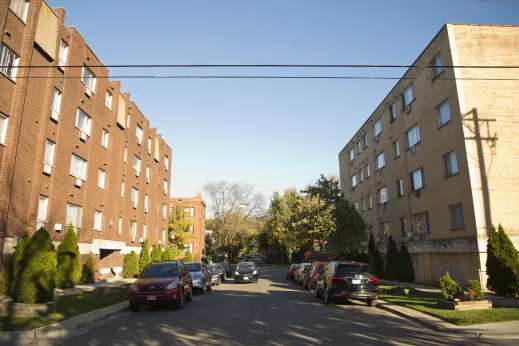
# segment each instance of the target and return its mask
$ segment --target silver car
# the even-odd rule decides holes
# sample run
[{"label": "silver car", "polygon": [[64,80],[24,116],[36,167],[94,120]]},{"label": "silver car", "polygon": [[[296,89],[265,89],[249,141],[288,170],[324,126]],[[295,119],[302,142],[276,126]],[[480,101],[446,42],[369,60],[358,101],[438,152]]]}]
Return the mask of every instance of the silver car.
[{"label": "silver car", "polygon": [[192,279],[192,284],[193,288],[203,293],[212,289],[211,284],[211,276],[204,262],[189,262],[184,264],[191,275]]},{"label": "silver car", "polygon": [[208,272],[210,273],[211,281],[212,286],[213,284],[219,286],[221,283],[220,267],[216,264],[211,264],[207,266]]}]

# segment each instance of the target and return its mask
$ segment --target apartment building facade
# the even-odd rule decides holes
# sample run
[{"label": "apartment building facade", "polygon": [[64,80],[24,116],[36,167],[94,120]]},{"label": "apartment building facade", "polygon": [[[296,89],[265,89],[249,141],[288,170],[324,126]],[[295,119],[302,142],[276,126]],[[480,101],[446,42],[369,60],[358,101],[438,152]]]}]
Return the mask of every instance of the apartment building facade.
[{"label": "apartment building facade", "polygon": [[124,254],[132,250],[140,253],[142,239],[149,238],[150,245],[158,242],[167,243],[169,188],[171,165],[171,149],[143,115],[127,93],[121,91],[121,82],[109,80],[109,72],[74,27],[64,26],[65,9],[51,9],[43,0],[0,0],[1,53],[0,87],[0,259],[10,256],[20,235],[27,229],[32,233],[43,226],[57,245],[62,239],[70,223],[75,227],[83,262],[93,253],[97,268],[112,268],[122,266]]},{"label": "apartment building facade", "polygon": [[191,224],[186,231],[190,234],[190,239],[183,249],[180,249],[182,255],[189,250],[194,255],[198,255],[201,259],[205,254],[205,227],[206,205],[201,193],[199,193],[195,196],[191,197],[172,197],[170,200],[170,212],[173,212],[179,205],[183,210],[185,216]]},{"label": "apartment building facade", "polygon": [[391,234],[397,243],[405,242],[411,251],[417,282],[437,284],[439,277],[449,271],[456,280],[477,279],[486,284],[486,245],[491,225],[502,223],[515,246],[519,249],[519,215],[515,206],[519,193],[517,182],[519,174],[515,168],[519,163],[519,137],[514,134],[519,108],[519,70],[507,68],[452,68],[452,66],[515,66],[519,58],[519,27],[512,26],[446,24],[412,65],[428,67],[411,67],[339,154],[341,188],[344,194],[357,208],[369,225],[382,252],[387,251],[387,239]]}]

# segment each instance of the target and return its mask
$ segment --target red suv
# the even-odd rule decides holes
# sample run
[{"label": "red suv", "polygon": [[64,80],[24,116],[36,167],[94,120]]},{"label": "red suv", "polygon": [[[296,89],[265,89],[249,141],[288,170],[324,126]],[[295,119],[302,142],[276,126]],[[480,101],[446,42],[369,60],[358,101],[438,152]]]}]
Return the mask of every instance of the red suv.
[{"label": "red suv", "polygon": [[318,275],[322,273],[324,266],[328,263],[322,262],[318,262],[312,266],[312,268],[309,274],[309,278],[308,282],[304,282],[304,286],[310,289],[310,290],[314,290],[316,285],[316,282]]},{"label": "red suv", "polygon": [[183,309],[185,301],[192,302],[193,289],[191,276],[185,265],[182,261],[162,261],[160,262],[152,262],[145,267],[138,279],[129,288],[129,298],[130,308],[132,312],[138,312],[141,305],[162,305],[165,303],[169,303],[177,309]]}]

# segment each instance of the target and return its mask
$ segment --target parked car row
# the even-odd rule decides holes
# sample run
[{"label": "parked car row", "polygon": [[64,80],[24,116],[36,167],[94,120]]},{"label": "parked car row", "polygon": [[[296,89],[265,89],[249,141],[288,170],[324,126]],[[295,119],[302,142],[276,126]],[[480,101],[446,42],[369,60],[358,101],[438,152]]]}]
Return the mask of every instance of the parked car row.
[{"label": "parked car row", "polygon": [[147,265],[137,279],[129,288],[129,298],[130,308],[132,312],[138,312],[142,305],[162,305],[166,304],[177,309],[183,309],[185,302],[192,302],[194,290],[204,294],[212,289],[213,284],[218,286],[227,278],[227,273],[232,274],[229,265],[220,264],[213,264],[207,265],[202,262],[184,262],[180,260],[174,260],[172,261],[165,261],[153,262]]},{"label": "parked car row", "polygon": [[336,301],[348,299],[363,300],[371,307],[375,307],[379,296],[378,285],[379,281],[367,263],[351,261],[333,261],[331,262],[294,263],[289,267],[286,273],[286,278],[295,282],[313,292],[316,298],[323,298],[326,305],[329,305]]}]

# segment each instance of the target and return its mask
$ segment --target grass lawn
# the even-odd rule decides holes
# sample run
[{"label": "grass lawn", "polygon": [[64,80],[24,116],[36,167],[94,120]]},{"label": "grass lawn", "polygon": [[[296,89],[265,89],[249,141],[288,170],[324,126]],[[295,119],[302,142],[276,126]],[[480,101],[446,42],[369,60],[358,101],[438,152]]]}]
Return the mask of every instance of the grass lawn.
[{"label": "grass lawn", "polygon": [[54,298],[57,303],[57,312],[47,316],[25,317],[16,317],[0,316],[0,331],[20,331],[29,330],[52,324],[75,316],[84,313],[105,307],[128,299],[128,293],[116,295],[101,295],[90,292],[84,292],[78,294],[59,297]]},{"label": "grass lawn", "polygon": [[414,295],[389,295],[381,294],[380,298],[386,301],[397,304],[423,312],[460,326],[466,326],[476,324],[510,321],[515,320],[519,320],[519,308],[494,307],[489,310],[457,311],[449,310],[438,307],[436,301],[442,297],[437,295],[422,293]]}]

